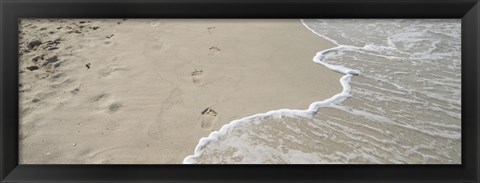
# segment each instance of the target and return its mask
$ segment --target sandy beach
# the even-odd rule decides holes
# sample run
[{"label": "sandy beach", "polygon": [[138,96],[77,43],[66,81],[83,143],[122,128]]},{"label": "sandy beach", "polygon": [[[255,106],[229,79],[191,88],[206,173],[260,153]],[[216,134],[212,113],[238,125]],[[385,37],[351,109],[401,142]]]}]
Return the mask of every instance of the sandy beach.
[{"label": "sandy beach", "polygon": [[312,102],[324,100],[342,91],[339,80],[342,75],[313,62],[312,58],[318,51],[333,47],[334,44],[314,34],[302,25],[300,20],[205,20],[103,19],[22,19],[20,25],[19,95],[20,113],[19,162],[23,164],[130,164],[171,164],[182,163],[183,159],[192,153],[200,138],[207,136],[233,120],[256,114],[278,109],[306,109]]}]

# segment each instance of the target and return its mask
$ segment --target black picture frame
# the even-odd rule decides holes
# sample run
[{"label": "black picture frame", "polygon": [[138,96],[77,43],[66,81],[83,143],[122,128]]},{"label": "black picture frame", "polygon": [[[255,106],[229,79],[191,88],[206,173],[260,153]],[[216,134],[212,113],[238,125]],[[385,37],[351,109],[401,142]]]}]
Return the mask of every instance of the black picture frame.
[{"label": "black picture frame", "polygon": [[[1,29],[0,46],[0,90],[0,182],[220,182],[340,182],[479,182],[479,160],[479,99],[480,15],[480,4],[478,0],[300,0],[181,0],[118,0],[114,1],[98,0],[0,0],[0,25]],[[18,18],[457,18],[462,19],[462,156],[462,165],[18,165]]]}]

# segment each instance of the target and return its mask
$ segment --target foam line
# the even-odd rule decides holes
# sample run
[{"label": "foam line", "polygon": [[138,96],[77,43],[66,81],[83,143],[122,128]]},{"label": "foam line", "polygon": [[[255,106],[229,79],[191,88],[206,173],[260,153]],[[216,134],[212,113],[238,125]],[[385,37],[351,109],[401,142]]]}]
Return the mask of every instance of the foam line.
[{"label": "foam line", "polygon": [[317,33],[311,29],[301,19],[301,21],[304,26],[315,34],[332,42],[339,46],[318,52],[313,58],[314,62],[322,65],[334,71],[341,73],[345,75],[340,78],[340,82],[343,88],[342,92],[322,101],[313,102],[306,110],[288,109],[273,110],[265,113],[261,113],[257,114],[233,121],[221,127],[219,131],[215,131],[209,134],[209,136],[201,138],[194,151],[194,154],[188,156],[184,159],[183,164],[193,164],[197,163],[197,159],[201,156],[205,147],[212,143],[217,141],[222,136],[239,126],[255,121],[261,120],[267,118],[272,118],[277,119],[283,117],[306,117],[311,118],[321,107],[330,107],[343,101],[350,96],[350,81],[352,76],[360,74],[360,71],[347,68],[340,65],[334,65],[324,62],[326,55],[330,52],[343,49],[348,49],[348,46],[340,45],[335,41]]},{"label": "foam line", "polygon": [[314,31],[314,30],[307,26],[303,19],[301,19],[302,26],[303,24],[304,26],[305,27],[313,33],[320,37],[321,37],[337,45],[341,45],[338,42],[324,35],[322,35]]}]

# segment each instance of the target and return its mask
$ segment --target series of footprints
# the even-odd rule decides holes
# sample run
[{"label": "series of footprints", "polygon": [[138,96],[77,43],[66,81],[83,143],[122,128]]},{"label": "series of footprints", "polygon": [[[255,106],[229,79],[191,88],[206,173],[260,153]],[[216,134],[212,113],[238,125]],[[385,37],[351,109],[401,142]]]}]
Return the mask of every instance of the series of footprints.
[{"label": "series of footprints", "polygon": [[[70,59],[62,56],[69,56],[64,54],[66,50],[71,50],[73,46],[68,46],[61,44],[66,40],[68,40],[70,34],[77,35],[82,35],[89,32],[98,30],[100,27],[95,25],[90,21],[86,21],[82,20],[73,22],[69,22],[64,20],[59,20],[49,19],[46,21],[55,22],[59,25],[52,28],[38,26],[31,23],[23,26],[19,34],[21,42],[20,46],[19,55],[25,55],[28,57],[21,60],[31,60],[24,68],[28,71],[34,72],[35,76],[40,79],[47,79],[61,69],[60,66]],[[26,33],[29,33],[33,31],[40,36],[30,40],[24,40],[23,38]],[[84,65],[88,71],[91,67],[91,63],[88,63]],[[51,39],[49,35],[56,35],[56,39]],[[112,38],[113,34],[106,36],[106,39]],[[20,73],[25,72],[23,69]],[[35,55],[31,54],[35,53]]]},{"label": "series of footprints", "polygon": [[[216,46],[213,46],[209,48],[209,50],[208,55],[210,56],[214,56],[220,52],[222,50]],[[213,35],[215,31],[216,27],[207,27],[207,32],[208,30],[209,35]]]},{"label": "series of footprints", "polygon": [[[203,72],[203,70],[199,70],[195,69],[191,74],[192,80],[194,84],[200,84],[201,82],[200,78]],[[221,52],[221,49],[216,46],[213,46],[209,48],[208,55],[213,57],[214,56]],[[215,32],[216,27],[207,27],[207,30],[210,36],[211,35]]]},{"label": "series of footprints", "polygon": [[[95,103],[96,107],[101,109],[109,113],[114,113],[120,110],[123,106],[122,104],[118,102],[113,99],[112,98],[110,94],[101,94],[94,97],[93,98],[93,102]],[[98,70],[98,74],[103,78],[105,78],[109,76],[118,71],[125,70],[127,70],[123,67],[114,66],[112,67],[102,68]],[[113,45],[113,41],[107,41],[116,35],[112,34],[109,34],[107,35],[106,35],[104,39],[105,39],[103,43],[107,46]],[[107,58],[106,62],[112,62],[118,59],[118,57],[116,56],[112,58]],[[119,25],[126,21],[128,19],[121,19],[123,20],[117,22],[117,25]],[[85,65],[88,71],[91,67],[91,63],[88,63]],[[98,29],[100,27],[93,27]]]},{"label": "series of footprints", "polygon": [[[211,108],[208,107],[201,112],[202,116],[201,125],[202,128],[208,128],[212,127],[213,123],[215,120],[218,113]],[[197,84],[201,84],[200,77],[203,73],[203,70],[199,70],[195,69],[191,74],[193,82],[193,83]]]},{"label": "series of footprints", "polygon": [[[47,86],[52,89],[65,88],[69,88],[71,95],[81,95],[80,85],[70,87],[76,83],[75,77],[71,77],[65,74],[64,75],[63,64],[70,64],[74,63],[71,58],[71,54],[67,51],[76,48],[64,43],[74,36],[81,35],[93,31],[97,31],[100,27],[91,24],[91,21],[78,21],[74,22],[58,19],[46,19],[38,22],[46,21],[55,22],[57,26],[53,27],[43,26],[38,26],[31,23],[26,25],[20,24],[22,26],[19,32],[20,44],[19,54],[22,66],[19,72],[20,74],[28,72],[40,79],[45,79],[50,82]],[[94,97],[94,105],[101,106],[109,112],[114,112],[119,110],[122,105],[114,102],[110,103],[102,103],[101,97]],[[50,93],[36,95],[32,102],[37,103],[43,100],[47,101],[48,96],[54,96],[57,92],[48,92]],[[84,64],[87,71],[92,67],[91,63]],[[30,88],[26,88],[20,91],[26,91]],[[22,84],[18,85],[22,89]],[[29,34],[29,37],[24,36]],[[60,97],[55,98],[60,99]]]},{"label": "series of footprints", "polygon": [[[210,129],[213,125],[218,115],[216,111],[209,107],[208,107],[201,112],[202,117],[201,121],[200,126],[205,129]],[[201,84],[201,82],[200,78],[202,75],[204,71],[195,69],[191,74],[193,83],[196,84]],[[215,56],[221,52],[220,48],[216,46],[211,46],[208,50],[208,54],[209,56],[213,57]],[[207,32],[208,30],[209,35],[213,35],[215,31],[216,27],[207,27]]]}]

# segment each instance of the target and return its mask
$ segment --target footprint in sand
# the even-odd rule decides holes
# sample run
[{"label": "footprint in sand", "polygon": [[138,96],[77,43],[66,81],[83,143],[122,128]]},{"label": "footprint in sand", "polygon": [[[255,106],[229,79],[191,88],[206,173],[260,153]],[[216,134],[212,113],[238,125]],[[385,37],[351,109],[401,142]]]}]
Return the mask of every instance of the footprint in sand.
[{"label": "footprint in sand", "polygon": [[220,52],[221,50],[221,49],[215,46],[213,46],[209,48],[209,51],[208,55],[210,56],[214,56]]},{"label": "footprint in sand", "polygon": [[70,91],[72,94],[78,94],[80,92],[80,88],[78,87],[75,88]]},{"label": "footprint in sand", "polygon": [[98,102],[102,100],[103,99],[107,98],[109,95],[110,94],[108,94],[102,93],[104,94],[100,94],[95,96],[91,98],[92,102]]},{"label": "footprint in sand", "polygon": [[114,44],[113,42],[109,41],[105,41],[103,42],[104,46],[109,47]]},{"label": "footprint in sand", "polygon": [[91,101],[94,103],[96,111],[97,110],[104,111],[109,113],[113,113],[119,111],[121,107],[123,107],[124,106],[120,103],[114,100],[112,96],[109,94],[104,93],[95,96],[91,98]]},{"label": "footprint in sand", "polygon": [[30,66],[25,68],[27,68],[27,69],[31,71],[37,70],[40,68],[37,66]]},{"label": "footprint in sand", "polygon": [[201,122],[201,127],[204,128],[208,128],[212,127],[213,124],[215,120],[218,113],[211,108],[209,107],[205,109],[204,109],[201,114],[202,114],[203,118]]},{"label": "footprint in sand", "polygon": [[118,111],[122,106],[122,104],[118,103],[113,103],[109,105],[108,108],[108,112],[112,113]]},{"label": "footprint in sand", "polygon": [[207,27],[207,30],[210,36],[211,35],[216,31],[214,30],[217,28],[213,27]]},{"label": "footprint in sand", "polygon": [[196,70],[191,73],[193,83],[198,84],[202,83],[201,82],[200,78],[203,72],[203,70],[199,70],[195,69]]}]

